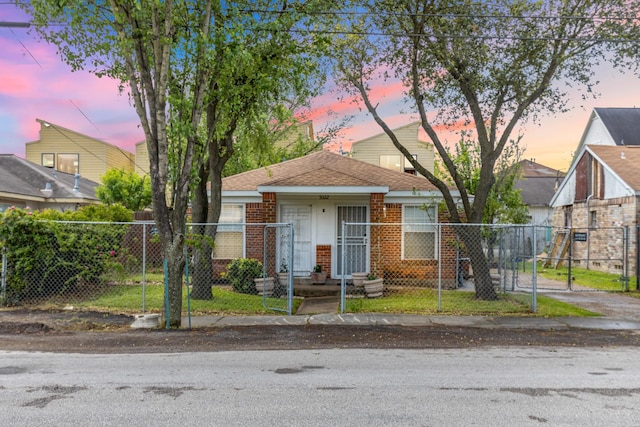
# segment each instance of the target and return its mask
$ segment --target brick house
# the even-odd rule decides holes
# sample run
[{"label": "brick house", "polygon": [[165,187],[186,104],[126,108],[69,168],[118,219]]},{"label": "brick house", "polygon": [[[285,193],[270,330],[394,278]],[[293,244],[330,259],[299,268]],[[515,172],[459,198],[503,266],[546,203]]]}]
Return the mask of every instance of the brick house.
[{"label": "brick house", "polygon": [[[345,266],[345,276],[350,278],[352,272],[364,271],[373,272],[380,277],[408,280],[414,278],[437,280],[438,257],[442,257],[443,277],[450,283],[444,286],[455,286],[455,250],[436,249],[435,227],[413,226],[409,224],[435,223],[444,220],[437,207],[442,197],[439,191],[424,178],[374,165],[326,151],[319,151],[303,157],[224,178],[222,186],[222,209],[220,223],[230,224],[237,223],[237,228],[219,228],[214,249],[214,264],[217,275],[233,257],[263,258],[262,232],[250,232],[250,223],[293,223],[295,232],[293,276],[308,276],[315,264],[320,264],[330,277],[339,278],[342,246],[341,224],[345,222],[370,224],[361,228],[361,236],[350,241],[345,250],[367,254],[359,258],[359,264]],[[278,271],[275,257],[266,268]],[[455,239],[455,235],[447,235],[445,230],[441,239]],[[422,243],[408,248],[407,243],[417,241]],[[373,248],[370,242],[383,242]],[[243,231],[242,223],[248,224]]]},{"label": "brick house", "polygon": [[[636,227],[640,213],[640,146],[596,145],[584,145],[576,157],[563,182],[551,201],[554,212],[551,224],[555,227],[563,227],[570,233],[561,243],[558,237],[553,245],[563,252],[572,239],[571,253],[574,263],[581,267],[604,271],[616,274],[624,274],[624,259],[628,260],[628,272],[632,275],[636,270],[636,259],[637,249]],[[625,255],[624,244],[624,228],[629,226],[629,253]]]}]

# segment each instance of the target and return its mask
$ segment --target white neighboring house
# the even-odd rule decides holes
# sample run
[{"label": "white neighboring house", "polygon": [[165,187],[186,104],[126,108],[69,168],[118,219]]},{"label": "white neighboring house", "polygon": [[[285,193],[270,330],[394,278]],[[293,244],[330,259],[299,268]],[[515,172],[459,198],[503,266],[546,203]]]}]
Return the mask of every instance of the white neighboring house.
[{"label": "white neighboring house", "polygon": [[520,171],[520,177],[515,183],[515,188],[520,189],[522,202],[527,206],[530,219],[530,224],[534,225],[547,226],[551,225],[551,221],[553,214],[553,209],[550,204],[551,199],[559,187],[565,175],[564,173],[558,170],[536,163],[534,159],[523,160],[518,163]]},{"label": "white neighboring house", "polygon": [[[625,273],[625,264],[629,273],[636,272],[636,256],[639,252],[637,234],[640,215],[640,108],[595,108],[583,134],[571,165],[564,180],[551,201],[554,212],[552,224],[566,236],[554,239],[554,248],[561,255],[574,240],[571,247],[574,264],[616,274]],[[628,245],[628,254],[625,254],[623,232],[624,228],[629,228]],[[576,241],[576,234],[581,238]]]},{"label": "white neighboring house", "polygon": [[640,146],[640,108],[594,108],[577,148],[574,157],[574,161],[585,145],[637,146]]}]

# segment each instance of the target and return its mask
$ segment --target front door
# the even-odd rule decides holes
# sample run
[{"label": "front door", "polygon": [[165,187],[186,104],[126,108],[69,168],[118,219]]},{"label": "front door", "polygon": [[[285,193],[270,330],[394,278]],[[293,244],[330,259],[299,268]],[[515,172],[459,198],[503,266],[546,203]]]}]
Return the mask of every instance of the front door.
[{"label": "front door", "polygon": [[305,276],[310,273],[312,266],[312,259],[311,206],[305,205],[281,205],[281,223],[293,223],[294,231],[294,263],[293,270],[294,276]]},{"label": "front door", "polygon": [[[343,274],[349,277],[352,272],[366,272],[368,267],[368,234],[369,228],[366,224],[367,220],[367,206],[338,206],[337,225],[337,275]],[[343,231],[343,222],[355,224],[346,226],[344,232],[345,236],[342,235]],[[342,265],[343,261],[342,251],[345,250],[344,265],[344,270]]]}]

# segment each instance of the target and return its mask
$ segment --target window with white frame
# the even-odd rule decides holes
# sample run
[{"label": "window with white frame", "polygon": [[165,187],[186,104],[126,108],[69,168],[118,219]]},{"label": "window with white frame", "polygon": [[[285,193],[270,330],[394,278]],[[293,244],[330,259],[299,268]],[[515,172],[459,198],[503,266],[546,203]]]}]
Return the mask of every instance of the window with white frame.
[{"label": "window with white frame", "polygon": [[50,168],[54,168],[55,166],[55,154],[53,153],[42,153],[41,156],[41,162],[42,166]]},{"label": "window with white frame", "polygon": [[240,204],[222,204],[221,211],[216,234],[213,252],[213,258],[220,259],[232,259],[244,257],[244,231],[242,225],[244,221],[244,205]]},{"label": "window with white frame", "polygon": [[436,229],[435,224],[437,220],[435,206],[426,207],[422,205],[403,205],[403,234],[402,239],[404,259],[436,259],[437,254],[436,249]]},{"label": "window with white frame", "polygon": [[381,154],[379,157],[379,165],[385,168],[398,171],[403,171],[403,159],[401,155],[387,155]]}]

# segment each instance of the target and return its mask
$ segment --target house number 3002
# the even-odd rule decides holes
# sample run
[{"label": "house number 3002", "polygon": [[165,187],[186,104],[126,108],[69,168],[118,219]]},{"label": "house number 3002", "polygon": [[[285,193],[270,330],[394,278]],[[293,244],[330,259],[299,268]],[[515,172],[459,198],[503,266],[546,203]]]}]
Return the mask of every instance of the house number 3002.
[{"label": "house number 3002", "polygon": [[327,200],[329,199],[329,195],[320,195],[319,198],[321,200]]}]

